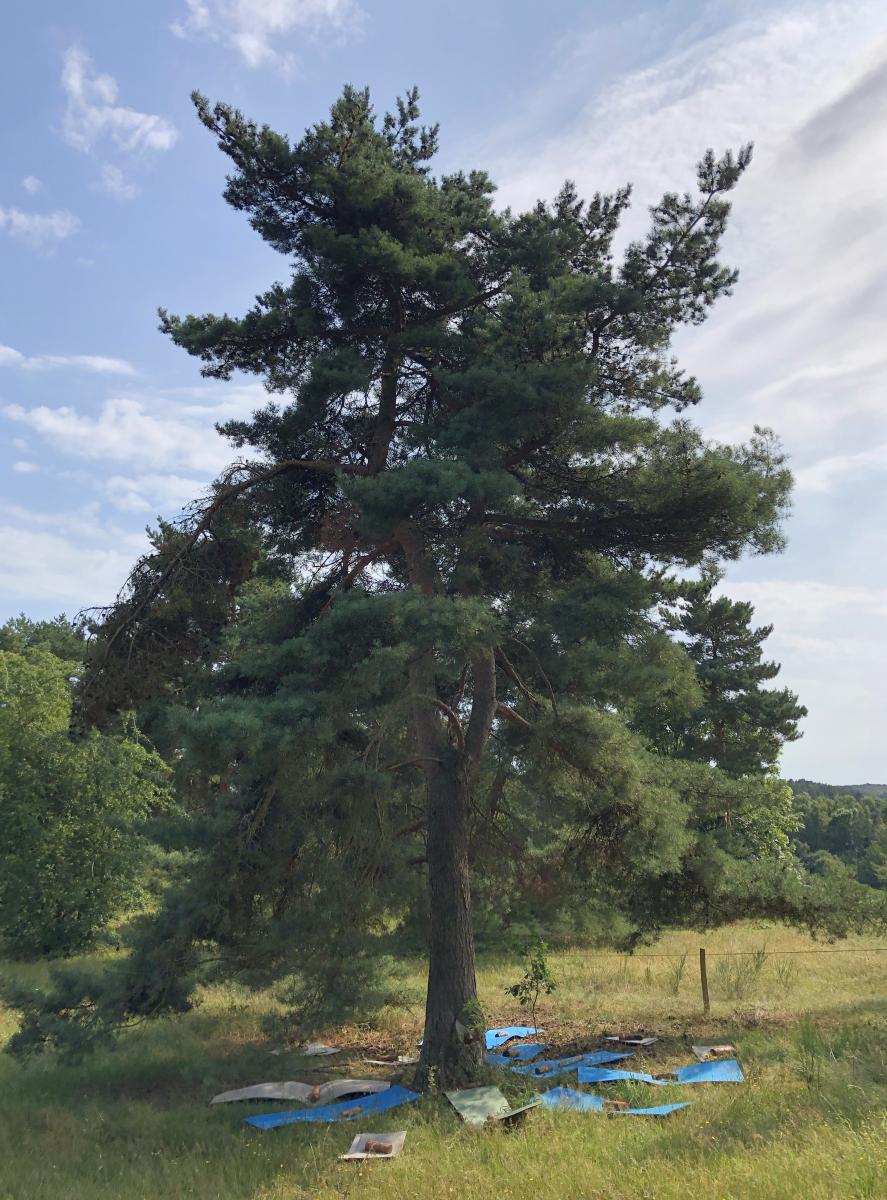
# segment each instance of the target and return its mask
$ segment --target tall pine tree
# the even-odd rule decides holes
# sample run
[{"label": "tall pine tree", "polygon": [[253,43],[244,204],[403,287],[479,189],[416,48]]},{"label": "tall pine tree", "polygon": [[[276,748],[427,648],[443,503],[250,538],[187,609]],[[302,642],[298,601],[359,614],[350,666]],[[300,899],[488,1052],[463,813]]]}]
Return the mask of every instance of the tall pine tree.
[{"label": "tall pine tree", "polygon": [[[215,697],[182,714],[182,742],[209,782],[201,800],[210,848],[190,890],[170,898],[117,980],[83,1007],[73,978],[55,1010],[93,1027],[186,1002],[182,980],[197,962],[196,945],[213,938],[239,963],[349,961],[392,914],[421,904],[413,883],[425,880],[429,977],[420,1081],[466,1082],[480,1073],[484,1049],[476,1003],[471,876],[498,841],[500,861],[545,842],[546,865],[609,893],[654,927],[660,913],[699,912],[741,848],[716,845],[726,779],[651,757],[628,727],[628,714],[641,696],[659,695],[678,712],[699,701],[690,666],[654,616],[670,568],[775,549],[791,481],[771,434],[758,430],[746,446],[712,445],[681,415],[701,394],[668,353],[675,328],[700,322],[737,277],[716,259],[733,188],[749,162],[750,149],[699,163],[696,194],[667,193],[651,211],[651,231],[616,260],[612,246],[630,189],[581,201],[572,185],[525,213],[496,210],[485,173],[430,174],[439,133],[420,125],[416,91],[378,121],[367,92],[346,88],[329,116],[295,142],[195,95],[198,114],[234,167],[224,195],[290,268],[244,315],[162,316],[162,329],[218,380],[244,371],[262,378],[272,398],[264,409],[221,430],[245,453],[177,526],[164,526],[98,629],[80,695],[80,721],[89,724],[162,695],[187,698],[186,673],[212,661],[206,684]],[[31,1041],[56,1039],[64,1019],[41,1017],[32,1023]],[[721,857],[703,869],[700,835]],[[251,933],[262,920],[278,931],[269,943]],[[242,587],[259,563],[268,585]]]}]

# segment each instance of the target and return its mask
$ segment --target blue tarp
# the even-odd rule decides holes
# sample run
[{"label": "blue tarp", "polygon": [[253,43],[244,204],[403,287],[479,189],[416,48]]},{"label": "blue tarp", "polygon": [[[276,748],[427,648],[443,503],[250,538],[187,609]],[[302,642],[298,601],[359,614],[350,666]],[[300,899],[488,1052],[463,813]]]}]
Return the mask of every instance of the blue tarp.
[{"label": "blue tarp", "polygon": [[679,1102],[675,1103],[637,1109],[625,1109],[613,1110],[613,1115],[635,1115],[666,1116],[672,1112],[688,1106],[691,1102]]},{"label": "blue tarp", "polygon": [[543,1105],[550,1107],[564,1107],[580,1111],[606,1111],[618,1115],[639,1115],[664,1116],[675,1110],[688,1106],[689,1102],[682,1102],[646,1108],[632,1109],[616,1109],[606,1108],[604,1098],[593,1094],[586,1093],[567,1087],[558,1087],[543,1093],[541,1098]]},{"label": "blue tarp", "polygon": [[638,1081],[656,1085],[663,1085],[673,1081],[657,1080],[652,1075],[640,1072],[635,1072],[602,1068],[591,1066],[582,1066],[578,1072],[578,1082],[595,1084],[599,1083],[625,1081]]},{"label": "blue tarp", "polygon": [[488,1053],[486,1057],[488,1062],[492,1064],[506,1067],[525,1062],[539,1055],[547,1048],[547,1044],[537,1043],[525,1043],[513,1048],[512,1053]]},{"label": "blue tarp", "polygon": [[513,1038],[522,1038],[532,1036],[545,1031],[534,1027],[518,1027],[497,1027],[486,1031],[485,1040],[487,1050],[494,1050],[504,1043]]},{"label": "blue tarp", "polygon": [[245,1118],[245,1123],[259,1129],[268,1129],[300,1122],[329,1122],[380,1113],[418,1099],[419,1095],[400,1086],[392,1086],[386,1090],[358,1100],[351,1100],[325,1106],[265,1114]]},{"label": "blue tarp", "polygon": [[601,1111],[605,1105],[602,1097],[589,1093],[585,1093],[569,1087],[559,1086],[543,1093],[541,1099],[543,1105],[550,1107],[565,1107],[582,1111]]},{"label": "blue tarp", "polygon": [[685,1084],[722,1082],[731,1083],[744,1083],[744,1077],[740,1064],[734,1059],[696,1063],[677,1069],[674,1073],[678,1081]]},{"label": "blue tarp", "polygon": [[514,1073],[547,1076],[552,1076],[575,1071],[584,1066],[590,1067],[599,1064],[620,1061],[634,1056],[629,1052],[594,1051],[586,1054],[567,1057],[568,1058],[547,1060],[513,1067]]}]

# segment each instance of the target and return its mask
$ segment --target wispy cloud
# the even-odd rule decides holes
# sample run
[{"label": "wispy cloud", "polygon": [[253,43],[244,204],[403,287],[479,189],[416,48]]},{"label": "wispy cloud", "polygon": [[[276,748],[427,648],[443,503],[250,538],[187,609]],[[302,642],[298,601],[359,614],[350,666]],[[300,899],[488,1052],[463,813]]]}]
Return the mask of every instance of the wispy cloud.
[{"label": "wispy cloud", "polygon": [[20,474],[36,473],[39,469],[38,465],[30,461],[24,460],[19,460],[13,463],[13,472]]},{"label": "wispy cloud", "polygon": [[132,200],[140,194],[140,187],[126,180],[122,170],[116,165],[106,163],[101,166],[99,181],[99,185],[101,189],[116,199],[123,201]]},{"label": "wispy cloud", "polygon": [[365,16],[355,0],[185,0],[186,10],[171,26],[172,32],[183,38],[201,38],[221,42],[237,51],[249,67],[271,64],[286,69],[291,68],[294,60],[291,52],[281,48],[281,40],[297,33],[315,35],[323,33],[346,34],[355,32],[362,26]]},{"label": "wispy cloud", "polygon": [[149,405],[133,396],[108,399],[94,416],[71,406],[50,407],[44,405],[28,408],[18,404],[7,404],[0,411],[6,418],[29,429],[69,456],[85,459],[123,462],[156,472],[172,471],[182,468],[201,473],[208,481],[233,457],[229,446],[212,430],[212,414],[204,411],[204,420],[185,420],[171,408],[160,412],[156,403]]},{"label": "wispy cloud", "polygon": [[0,366],[12,366],[25,370],[36,371],[66,369],[80,369],[100,374],[135,375],[136,371],[133,365],[125,360],[119,358],[96,355],[47,355],[27,356],[14,348],[0,345]]},{"label": "wispy cloud", "polygon": [[79,231],[81,225],[80,219],[67,210],[60,210],[45,214],[28,213],[15,208],[0,208],[0,231],[6,232],[13,239],[23,242],[39,253],[52,253],[60,243]]},{"label": "wispy cloud", "polygon": [[111,75],[98,73],[90,57],[79,47],[73,46],[65,53],[61,80],[67,103],[62,124],[62,132],[67,142],[76,149],[86,152],[92,151],[98,143],[108,139],[120,150],[130,153],[170,150],[180,135],[172,122],[159,115],[142,112],[117,104],[119,89],[116,81]]},{"label": "wispy cloud", "polygon": [[42,183],[40,179],[32,175],[29,175],[22,179],[22,187],[30,194],[34,194],[42,189]]},{"label": "wispy cloud", "polygon": [[36,513],[21,506],[0,503],[0,540],[5,548],[0,560],[0,602],[11,612],[24,603],[44,602],[54,606],[78,609],[85,606],[108,603],[113,599],[137,557],[148,546],[144,533],[132,533],[103,518],[95,504],[71,511]]}]

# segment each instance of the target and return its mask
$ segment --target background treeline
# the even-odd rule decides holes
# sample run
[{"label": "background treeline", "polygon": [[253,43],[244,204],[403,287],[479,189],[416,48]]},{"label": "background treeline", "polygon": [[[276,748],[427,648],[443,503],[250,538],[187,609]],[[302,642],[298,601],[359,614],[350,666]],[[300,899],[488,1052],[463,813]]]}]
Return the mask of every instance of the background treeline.
[{"label": "background treeline", "polygon": [[804,779],[787,780],[794,795],[794,806],[801,824],[791,837],[797,853],[809,870],[814,871],[833,866],[836,859],[845,864],[860,882],[876,888],[887,888],[887,785],[828,785]]}]

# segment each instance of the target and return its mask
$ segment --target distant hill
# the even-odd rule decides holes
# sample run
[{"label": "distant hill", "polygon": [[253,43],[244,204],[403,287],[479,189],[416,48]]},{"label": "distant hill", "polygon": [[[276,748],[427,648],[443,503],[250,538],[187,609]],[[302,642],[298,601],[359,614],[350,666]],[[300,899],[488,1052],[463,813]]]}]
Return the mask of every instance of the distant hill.
[{"label": "distant hill", "polygon": [[789,779],[785,781],[791,788],[794,794],[806,793],[811,796],[834,796],[851,794],[856,797],[871,796],[883,799],[887,798],[887,784],[873,784],[869,783],[840,785],[830,785],[801,778],[802,779]]}]

